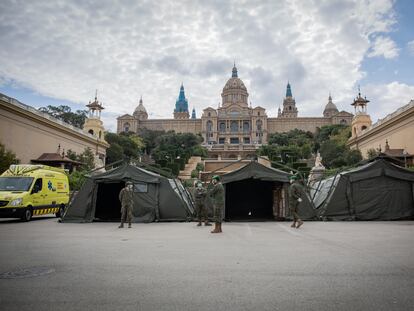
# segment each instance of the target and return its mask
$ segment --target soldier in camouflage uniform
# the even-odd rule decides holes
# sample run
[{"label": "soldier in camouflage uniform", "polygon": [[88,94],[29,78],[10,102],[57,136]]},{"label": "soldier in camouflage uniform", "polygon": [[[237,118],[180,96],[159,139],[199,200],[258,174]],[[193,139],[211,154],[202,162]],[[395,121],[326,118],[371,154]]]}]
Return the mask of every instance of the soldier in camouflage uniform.
[{"label": "soldier in camouflage uniform", "polygon": [[124,223],[127,219],[128,223],[128,228],[131,228],[131,223],[133,215],[132,216],[133,206],[133,185],[131,182],[127,182],[125,188],[122,189],[119,194],[119,199],[121,202],[122,207],[121,208],[121,223],[119,227],[119,228],[123,228],[124,227]]},{"label": "soldier in camouflage uniform", "polygon": [[195,184],[196,186],[194,190],[194,194],[195,204],[198,220],[199,221],[197,226],[201,226],[203,221],[204,221],[206,227],[207,226],[212,226],[211,225],[208,220],[208,216],[206,203],[206,199],[207,191],[203,186],[201,181],[197,181]]},{"label": "soldier in camouflage uniform", "polygon": [[224,188],[220,181],[220,177],[216,175],[212,177],[212,182],[213,186],[209,193],[212,199],[213,203],[213,211],[215,226],[214,230],[210,232],[213,233],[221,233],[222,231],[222,222],[224,206]]},{"label": "soldier in camouflage uniform", "polygon": [[291,226],[293,228],[299,228],[303,223],[303,222],[299,217],[298,213],[297,213],[300,202],[302,202],[301,195],[302,197],[302,189],[297,180],[297,176],[294,175],[290,177],[290,181],[291,185],[290,185],[288,193],[289,193],[289,207],[292,214],[294,220]]}]

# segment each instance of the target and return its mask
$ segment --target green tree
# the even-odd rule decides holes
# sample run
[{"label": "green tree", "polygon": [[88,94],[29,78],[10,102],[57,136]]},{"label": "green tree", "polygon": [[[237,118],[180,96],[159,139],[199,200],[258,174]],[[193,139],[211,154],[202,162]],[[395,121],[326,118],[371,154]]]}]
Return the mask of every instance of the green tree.
[{"label": "green tree", "polygon": [[367,150],[367,155],[369,159],[375,158],[375,157],[379,155],[379,151],[375,150],[377,149],[372,148]]},{"label": "green tree", "polygon": [[136,159],[138,158],[142,151],[142,141],[139,137],[135,135],[125,134],[119,134],[112,133],[107,132],[105,136],[105,140],[111,145],[107,150],[107,158],[106,163],[109,164],[113,163],[117,161],[125,159],[125,158]]},{"label": "green tree", "polygon": [[138,133],[137,133],[139,137],[141,137],[144,143],[145,147],[145,153],[147,154],[151,154],[153,149],[157,147],[156,141],[157,137],[161,136],[161,135],[165,134],[165,131],[156,131],[143,128],[144,129],[139,129]]},{"label": "green tree", "polygon": [[95,168],[95,157],[93,152],[91,148],[87,148],[80,154],[78,154],[70,149],[66,151],[66,157],[67,157],[72,160],[75,161],[81,162],[82,164],[78,170],[83,171],[89,171]]},{"label": "green tree", "polygon": [[86,148],[83,153],[81,153],[78,157],[78,161],[82,163],[82,169],[85,171],[89,171],[95,168],[95,157],[93,152],[90,148]]},{"label": "green tree", "polygon": [[322,156],[322,161],[324,165],[328,168],[333,168],[337,167],[344,166],[346,165],[346,161],[344,157],[344,154],[346,150],[345,146],[339,144],[335,141],[331,140],[325,140],[321,145],[320,152]]},{"label": "green tree", "polygon": [[7,170],[12,164],[18,164],[19,162],[19,160],[17,159],[15,154],[11,151],[6,149],[4,145],[1,142],[0,145],[0,174]]},{"label": "green tree", "polygon": [[354,165],[362,161],[362,156],[360,150],[357,149],[347,150],[345,157],[348,166],[349,165]]},{"label": "green tree", "polygon": [[40,107],[38,110],[42,112],[46,113],[54,117],[72,125],[79,128],[83,128],[83,126],[87,117],[87,111],[85,110],[77,110],[76,112],[72,112],[70,107],[65,105],[55,106],[48,105],[47,107]]},{"label": "green tree", "polygon": [[87,172],[81,171],[73,171],[69,176],[69,186],[71,191],[75,191],[79,190],[82,186],[86,179],[85,174]]}]

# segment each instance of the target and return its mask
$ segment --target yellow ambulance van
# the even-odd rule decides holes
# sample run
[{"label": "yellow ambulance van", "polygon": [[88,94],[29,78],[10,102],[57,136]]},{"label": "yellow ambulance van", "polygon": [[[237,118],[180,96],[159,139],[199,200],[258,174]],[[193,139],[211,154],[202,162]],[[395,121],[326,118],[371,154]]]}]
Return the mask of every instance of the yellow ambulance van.
[{"label": "yellow ambulance van", "polygon": [[62,216],[69,201],[69,184],[68,177],[63,169],[56,168],[43,165],[11,165],[9,169],[0,176],[0,218],[20,218],[24,221],[30,221],[33,216],[49,214],[56,214],[56,218]]}]

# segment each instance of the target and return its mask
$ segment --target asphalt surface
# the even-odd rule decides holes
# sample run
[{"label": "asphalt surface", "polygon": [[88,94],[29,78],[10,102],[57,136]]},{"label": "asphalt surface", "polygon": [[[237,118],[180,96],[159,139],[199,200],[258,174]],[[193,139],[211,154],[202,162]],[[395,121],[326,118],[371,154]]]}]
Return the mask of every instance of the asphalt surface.
[{"label": "asphalt surface", "polygon": [[[292,229],[286,222],[223,223],[224,234],[209,234],[211,227],[196,227],[194,223],[168,223],[134,224],[132,229],[118,229],[116,223],[61,224],[54,218],[42,218],[28,223],[0,220],[0,310],[230,310],[414,310],[414,222],[306,222],[301,229]],[[45,272],[25,277],[30,270]]]}]

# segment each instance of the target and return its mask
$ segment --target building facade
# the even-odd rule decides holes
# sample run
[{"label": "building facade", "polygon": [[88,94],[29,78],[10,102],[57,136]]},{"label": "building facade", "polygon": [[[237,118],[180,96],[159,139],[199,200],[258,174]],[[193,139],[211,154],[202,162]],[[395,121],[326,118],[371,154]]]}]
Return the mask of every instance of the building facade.
[{"label": "building facade", "polygon": [[[373,150],[387,154],[402,159],[414,155],[414,99],[409,102],[392,113],[372,124],[371,120],[367,111],[367,105],[368,101],[366,101],[364,108],[360,108],[356,109],[355,117],[352,122],[352,135],[347,144],[353,149],[359,149],[364,158],[368,158],[368,151]],[[392,150],[397,151],[392,153]]]},{"label": "building facade", "polygon": [[[45,153],[56,153],[57,149],[64,159],[66,151],[70,150],[79,154],[84,152],[86,148],[90,148],[95,154],[95,166],[97,167],[105,165],[106,149],[110,146],[104,139],[104,130],[102,122],[100,119],[100,112],[103,108],[96,98],[94,102],[86,106],[89,108],[89,116],[86,121],[83,130],[72,126],[45,113],[43,113],[34,108],[20,102],[3,94],[0,94],[0,142],[4,144],[7,149],[13,152],[22,164],[30,164],[32,160],[38,160],[41,155]],[[97,104],[100,108],[96,107]]]},{"label": "building facade", "polygon": [[117,119],[117,132],[136,132],[143,128],[154,130],[174,131],[178,133],[188,133],[201,134],[204,140],[204,145],[208,148],[210,157],[242,157],[254,154],[256,149],[263,144],[267,144],[269,134],[279,132],[286,132],[294,129],[315,132],[318,127],[333,124],[351,124],[353,115],[345,111],[338,111],[330,95],[322,117],[298,117],[298,111],[290,83],[288,83],[285,97],[283,101],[283,110],[279,109],[278,116],[274,117],[268,116],[265,109],[260,106],[253,107],[249,101],[249,93],[243,82],[238,76],[238,71],[234,64],[231,76],[226,83],[221,93],[221,102],[218,108],[207,107],[203,111],[201,117],[197,119],[194,108],[191,119],[188,108],[188,102],[185,96],[184,85],[180,86],[180,91],[173,114],[174,119],[149,119],[141,99],[133,115],[126,114]]}]

